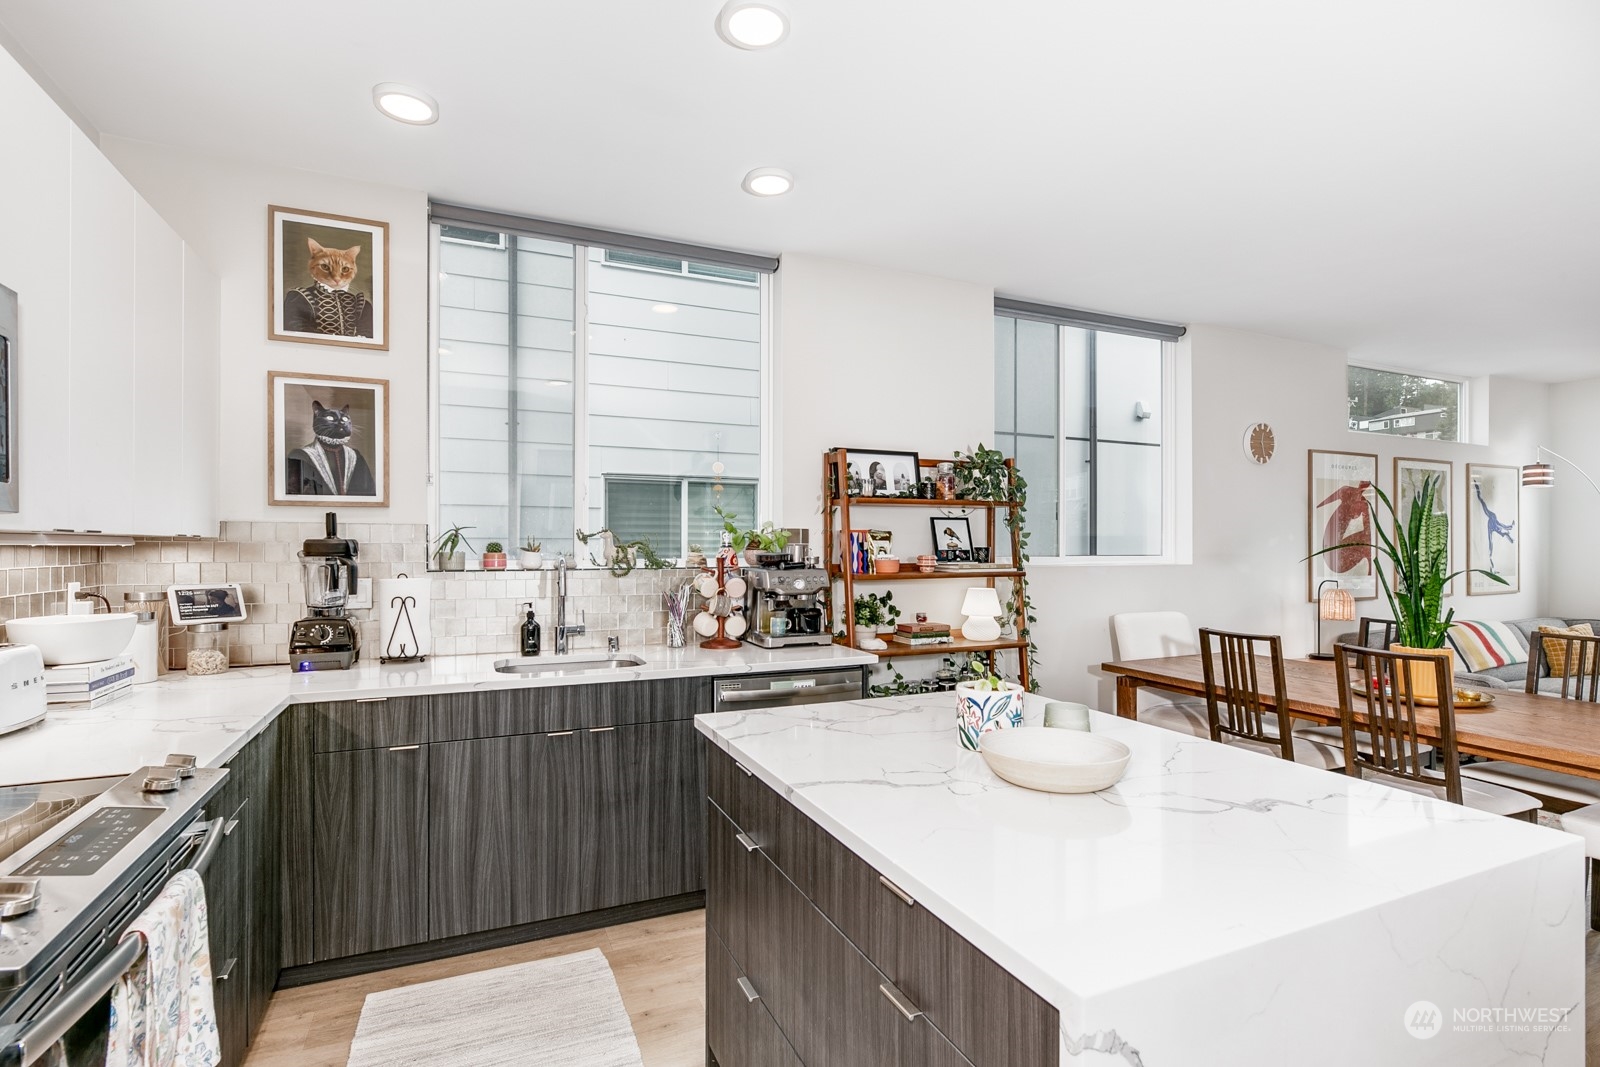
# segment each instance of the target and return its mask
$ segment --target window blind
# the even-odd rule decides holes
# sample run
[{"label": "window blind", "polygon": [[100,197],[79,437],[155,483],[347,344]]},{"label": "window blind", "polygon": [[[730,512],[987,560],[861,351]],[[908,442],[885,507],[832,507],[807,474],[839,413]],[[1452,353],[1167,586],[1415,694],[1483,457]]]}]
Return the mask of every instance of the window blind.
[{"label": "window blind", "polygon": [[996,296],[995,311],[1007,315],[1094,330],[1101,330],[1164,340],[1177,340],[1187,332],[1185,326],[1006,298]]}]

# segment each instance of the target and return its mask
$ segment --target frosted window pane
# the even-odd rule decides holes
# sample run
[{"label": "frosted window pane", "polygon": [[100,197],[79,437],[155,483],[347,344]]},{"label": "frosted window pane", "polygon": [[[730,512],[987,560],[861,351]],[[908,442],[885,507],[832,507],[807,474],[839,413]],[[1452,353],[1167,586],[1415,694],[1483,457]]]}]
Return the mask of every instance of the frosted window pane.
[{"label": "frosted window pane", "polygon": [[1016,394],[1016,430],[1020,433],[1040,434],[1054,436],[1057,432],[1058,385],[1057,380],[1057,327],[1051,324],[1017,319]]},{"label": "frosted window pane", "polygon": [[1062,554],[1068,556],[1089,555],[1090,471],[1090,458],[1089,443],[1082,441],[1068,440],[1063,442],[1062,457],[1064,468],[1061,481],[1062,493],[1059,511],[1063,545]]},{"label": "frosted window pane", "polygon": [[[995,316],[995,361],[996,377],[995,400],[995,426],[997,434],[1008,433],[1015,428],[1015,349],[1017,320],[1009,317]],[[1009,456],[1010,450],[1002,448]]]},{"label": "frosted window pane", "polygon": [[[1110,440],[1161,443],[1161,371],[1162,353],[1160,340],[1100,332],[1096,336],[1096,392],[1098,408],[1097,435],[1101,441]],[[1142,403],[1146,411],[1153,412],[1152,417],[1141,420],[1135,417],[1135,403]]]},{"label": "frosted window pane", "polygon": [[1061,356],[1061,373],[1064,382],[1062,436],[1088,438],[1091,434],[1090,409],[1091,405],[1090,382],[1090,362],[1088,354],[1089,331],[1071,327],[1061,327],[1060,332]]},{"label": "frosted window pane", "polygon": [[1097,511],[1097,555],[1159,555],[1161,551],[1162,466],[1160,449],[1156,447],[1103,442],[1098,446]]},{"label": "frosted window pane", "polygon": [[[1029,554],[1035,556],[1053,556],[1057,554],[1057,527],[1056,512],[1060,481],[1058,468],[1059,454],[1056,440],[1052,437],[1017,437],[1015,456],[1018,469],[1028,482],[1028,503],[1025,528],[1029,534]],[[1009,536],[1000,526],[996,534],[1005,553],[1009,555]]]}]

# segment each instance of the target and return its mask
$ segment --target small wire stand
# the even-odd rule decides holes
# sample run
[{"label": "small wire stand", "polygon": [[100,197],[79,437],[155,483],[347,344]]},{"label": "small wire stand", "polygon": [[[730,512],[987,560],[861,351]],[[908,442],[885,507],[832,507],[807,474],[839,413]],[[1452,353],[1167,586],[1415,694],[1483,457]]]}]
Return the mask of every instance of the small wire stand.
[{"label": "small wire stand", "polygon": [[[416,597],[407,595],[390,598],[390,607],[399,609],[393,627],[384,644],[384,654],[380,656],[380,663],[401,662],[425,662],[427,657],[416,653],[421,644],[417,636],[411,612],[416,606]],[[396,651],[396,639],[402,636],[402,626],[409,635],[410,645],[401,640]],[[407,574],[401,573],[396,577],[405,578]]]}]

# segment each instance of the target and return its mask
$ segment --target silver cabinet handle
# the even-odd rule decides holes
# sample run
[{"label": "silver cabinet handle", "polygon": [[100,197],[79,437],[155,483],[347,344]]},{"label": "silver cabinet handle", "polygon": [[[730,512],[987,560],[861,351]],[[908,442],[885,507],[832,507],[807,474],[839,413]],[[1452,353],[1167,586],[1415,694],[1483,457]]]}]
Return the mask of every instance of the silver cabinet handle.
[{"label": "silver cabinet handle", "polygon": [[903,1017],[910,1023],[923,1016],[923,1012],[908,1001],[904,999],[902,994],[891,985],[884,983],[879,986],[880,991]]},{"label": "silver cabinet handle", "polygon": [[741,763],[735,761],[735,767],[746,776],[753,776],[751,771]]},{"label": "silver cabinet handle", "polygon": [[353,702],[358,703],[384,703],[389,698],[383,697],[372,697],[370,698],[358,698]]},{"label": "silver cabinet handle", "polygon": [[880,874],[877,879],[881,885],[908,906],[915,906],[916,902],[912,896],[886,877]]},{"label": "silver cabinet handle", "polygon": [[736,835],[736,841],[745,848],[747,852],[753,852],[759,850],[760,846],[757,842],[752,839],[748,834],[741,832]]},{"label": "silver cabinet handle", "polygon": [[230,836],[239,823],[239,819],[232,819],[227,822],[223,831],[223,836]]},{"label": "silver cabinet handle", "polygon": [[561,737],[565,737],[574,735],[576,731],[572,730],[566,730],[568,731],[550,732],[544,735],[551,738]]},{"label": "silver cabinet handle", "polygon": [[594,734],[610,732],[614,732],[616,728],[614,727],[605,727],[601,728],[589,728],[588,733]]},{"label": "silver cabinet handle", "polygon": [[421,744],[412,744],[414,745],[392,746],[387,750],[393,752],[415,751],[421,748]]},{"label": "silver cabinet handle", "polygon": [[759,999],[759,994],[747,977],[742,976],[737,980],[737,984],[741,992],[747,997],[747,1003],[752,1003]]},{"label": "silver cabinet handle", "polygon": [[237,962],[236,957],[228,959],[218,971],[214,978],[214,982],[228,981]]}]

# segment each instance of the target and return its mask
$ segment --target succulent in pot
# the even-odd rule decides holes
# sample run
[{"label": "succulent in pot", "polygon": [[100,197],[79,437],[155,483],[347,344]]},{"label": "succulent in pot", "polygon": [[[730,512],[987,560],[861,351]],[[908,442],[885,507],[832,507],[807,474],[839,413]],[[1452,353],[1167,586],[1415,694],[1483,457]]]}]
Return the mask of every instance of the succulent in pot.
[{"label": "succulent in pot", "polygon": [[533,570],[542,568],[542,545],[537,539],[527,538],[519,552],[519,565],[522,569]]},{"label": "succulent in pot", "polygon": [[464,531],[474,528],[460,525],[454,525],[443,531],[435,543],[434,555],[440,569],[446,571],[465,571],[466,556],[461,548],[471,550],[472,546],[465,536]]},{"label": "succulent in pot", "polygon": [[500,542],[489,542],[486,546],[482,558],[482,565],[485,570],[504,570],[507,565],[507,558],[503,546]]}]

